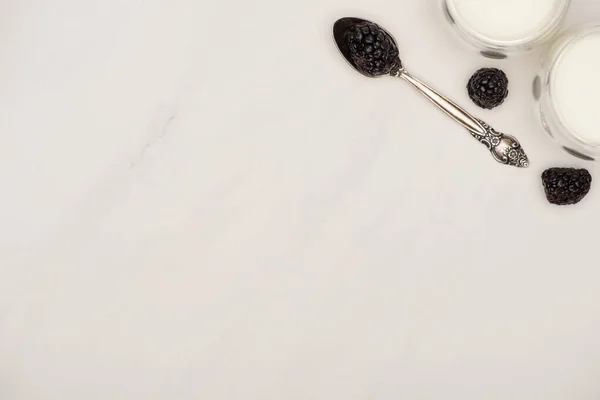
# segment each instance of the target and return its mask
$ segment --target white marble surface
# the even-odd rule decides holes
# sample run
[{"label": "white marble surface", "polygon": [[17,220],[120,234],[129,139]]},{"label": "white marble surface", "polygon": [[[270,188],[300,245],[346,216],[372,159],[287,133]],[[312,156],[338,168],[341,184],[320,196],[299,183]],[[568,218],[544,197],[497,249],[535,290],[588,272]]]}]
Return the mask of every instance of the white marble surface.
[{"label": "white marble surface", "polygon": [[[597,231],[600,218],[600,189],[596,187],[580,206],[558,209],[547,204],[538,178],[544,168],[556,165],[582,166],[548,141],[536,124],[530,92],[538,55],[505,61],[488,61],[468,51],[444,25],[438,0],[304,0],[299,2],[188,0],[6,0],[0,3],[0,366],[1,400],[100,399],[272,399],[276,400],[339,399],[597,399],[600,395],[600,278]],[[361,15],[379,21],[396,35],[407,68],[500,130],[517,135],[534,163],[528,171],[494,164],[486,150],[401,81],[365,79],[348,68],[333,45],[329,27],[338,16]],[[477,110],[463,88],[470,74],[480,66],[501,66],[511,78],[511,94],[505,105],[492,112]],[[574,0],[568,21],[600,20],[600,2]],[[599,166],[584,164],[599,178]]]}]

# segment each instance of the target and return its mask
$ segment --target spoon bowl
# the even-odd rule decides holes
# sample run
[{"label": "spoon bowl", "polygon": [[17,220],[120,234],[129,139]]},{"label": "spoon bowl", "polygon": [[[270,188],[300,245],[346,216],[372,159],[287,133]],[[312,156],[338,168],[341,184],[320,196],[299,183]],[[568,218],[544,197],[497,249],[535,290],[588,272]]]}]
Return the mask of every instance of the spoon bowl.
[{"label": "spoon bowl", "polygon": [[[348,43],[347,33],[352,27],[357,25],[371,22],[363,19],[352,17],[339,18],[334,24],[333,29],[333,36],[338,48],[345,59],[356,71],[369,78],[377,78],[383,75],[374,75],[366,73],[355,64]],[[398,47],[396,41],[390,33],[379,25],[380,30],[384,31],[391,41]],[[401,59],[398,56],[397,61],[398,69],[402,68]]]}]

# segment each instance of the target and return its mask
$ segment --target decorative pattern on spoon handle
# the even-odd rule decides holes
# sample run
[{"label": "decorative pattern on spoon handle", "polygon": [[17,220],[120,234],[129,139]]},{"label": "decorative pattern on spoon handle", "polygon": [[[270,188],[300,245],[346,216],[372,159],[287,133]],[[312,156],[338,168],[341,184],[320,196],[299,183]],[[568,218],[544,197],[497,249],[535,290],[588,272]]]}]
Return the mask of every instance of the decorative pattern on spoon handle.
[{"label": "decorative pattern on spoon handle", "polygon": [[470,130],[471,135],[488,148],[495,159],[501,163],[521,168],[527,168],[529,165],[529,160],[519,142],[515,137],[498,132],[484,121],[477,119],[478,122],[484,127],[485,131],[483,135],[478,132]]},{"label": "decorative pattern on spoon handle", "polygon": [[475,138],[486,146],[495,160],[502,164],[521,168],[525,168],[529,166],[529,161],[525,153],[516,138],[496,131],[487,124],[479,119],[473,116],[455,103],[412,75],[402,68],[392,72],[391,75],[395,77],[401,78],[408,82],[440,109],[447,115],[467,129],[471,134]]}]

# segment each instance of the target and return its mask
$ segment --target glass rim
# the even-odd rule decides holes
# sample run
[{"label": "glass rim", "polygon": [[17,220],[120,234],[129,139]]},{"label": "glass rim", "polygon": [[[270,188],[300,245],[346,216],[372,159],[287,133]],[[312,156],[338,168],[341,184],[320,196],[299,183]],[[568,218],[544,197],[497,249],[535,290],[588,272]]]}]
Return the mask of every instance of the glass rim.
[{"label": "glass rim", "polygon": [[538,32],[525,38],[510,40],[502,40],[492,39],[485,35],[471,28],[469,24],[460,15],[455,6],[455,0],[443,0],[448,13],[454,21],[460,32],[472,41],[476,41],[481,44],[489,48],[496,50],[501,50],[521,47],[535,44],[542,41],[547,37],[553,34],[562,21],[568,10],[572,0],[559,0],[560,2],[556,12]]}]

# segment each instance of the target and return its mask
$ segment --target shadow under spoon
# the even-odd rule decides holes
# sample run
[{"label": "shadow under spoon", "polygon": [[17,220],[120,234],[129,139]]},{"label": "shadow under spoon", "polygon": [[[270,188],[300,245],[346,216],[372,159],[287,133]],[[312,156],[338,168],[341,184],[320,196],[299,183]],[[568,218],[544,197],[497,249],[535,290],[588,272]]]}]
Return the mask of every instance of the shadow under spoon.
[{"label": "shadow under spoon", "polygon": [[[407,72],[399,58],[396,41],[391,34],[377,24],[363,19],[347,17],[337,20],[333,27],[333,35],[340,52],[352,67],[363,75],[371,78],[385,76],[400,78],[408,82],[446,114],[467,129],[472,136],[487,147],[494,159],[500,163],[521,168],[529,167],[530,163],[527,156],[516,138],[496,131],[486,123],[470,114],[455,103]],[[363,35],[355,29],[364,29],[366,36],[375,33],[379,35],[375,40],[384,44],[385,48],[373,49],[371,45],[368,53],[379,50],[386,52],[392,58],[385,60],[373,61],[372,57],[364,59],[357,55],[356,48],[351,49],[355,44],[351,43],[349,36],[354,29],[355,35]],[[369,27],[376,30],[368,32]]]}]

